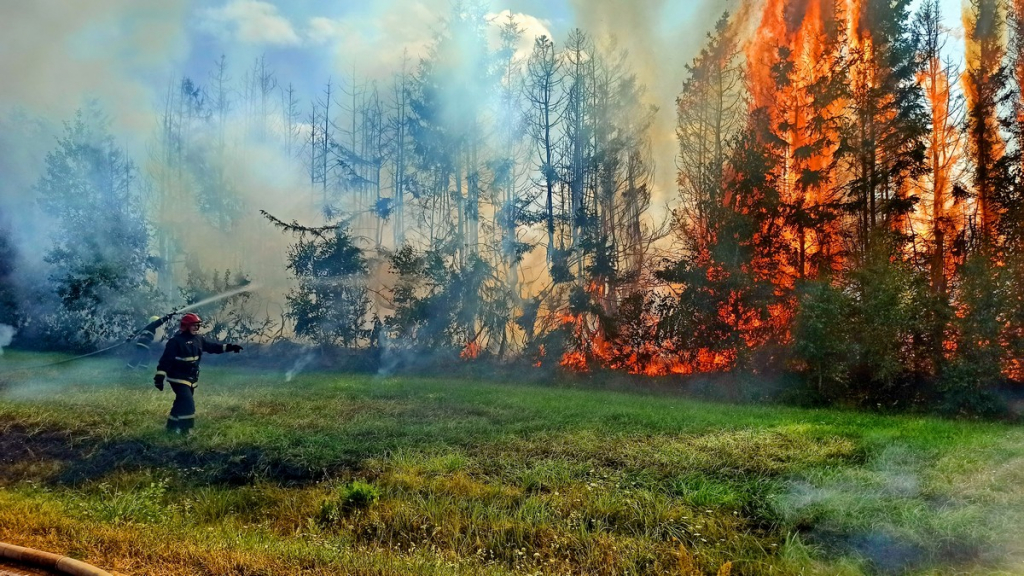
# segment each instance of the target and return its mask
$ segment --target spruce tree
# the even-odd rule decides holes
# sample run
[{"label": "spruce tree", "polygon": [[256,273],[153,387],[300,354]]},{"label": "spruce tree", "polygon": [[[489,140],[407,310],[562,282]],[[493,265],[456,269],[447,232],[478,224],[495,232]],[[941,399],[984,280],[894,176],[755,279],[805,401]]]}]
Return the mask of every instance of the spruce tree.
[{"label": "spruce tree", "polygon": [[58,347],[81,348],[130,334],[151,311],[147,307],[151,294],[146,274],[149,269],[147,225],[138,193],[138,177],[134,164],[109,133],[106,119],[94,103],[77,112],[73,120],[67,123],[55,149],[47,155],[44,173],[36,185],[40,205],[56,222],[52,236],[53,243],[45,258],[51,266],[49,280],[57,302],[52,312],[44,319],[51,344]]}]

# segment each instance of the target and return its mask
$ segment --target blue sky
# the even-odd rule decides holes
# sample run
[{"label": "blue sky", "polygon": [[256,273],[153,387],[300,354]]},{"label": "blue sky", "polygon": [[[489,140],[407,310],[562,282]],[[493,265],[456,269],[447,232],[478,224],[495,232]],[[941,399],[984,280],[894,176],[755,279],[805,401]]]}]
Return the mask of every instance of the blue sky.
[{"label": "blue sky", "polygon": [[[219,54],[226,53],[236,69],[263,55],[282,80],[295,82],[303,92],[315,90],[331,77],[348,76],[354,71],[361,76],[381,76],[388,69],[398,66],[403,49],[409,49],[412,63],[430,40],[431,31],[448,7],[448,0],[385,0],[372,3],[347,0],[337,2],[228,0],[195,3],[190,16],[189,33],[191,49],[183,68],[190,75],[202,76]],[[535,16],[531,29],[548,31],[557,37],[564,34],[572,25],[573,13],[568,3],[536,0],[515,0],[500,5],[514,13]]]}]

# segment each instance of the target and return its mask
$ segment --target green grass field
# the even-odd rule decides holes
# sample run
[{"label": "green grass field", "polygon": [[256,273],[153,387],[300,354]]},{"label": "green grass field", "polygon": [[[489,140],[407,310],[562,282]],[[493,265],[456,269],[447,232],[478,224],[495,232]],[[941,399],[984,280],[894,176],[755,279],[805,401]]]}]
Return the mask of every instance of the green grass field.
[{"label": "green grass field", "polygon": [[1024,574],[1024,428],[1005,424],[956,422],[920,417],[887,417],[851,412],[707,403],[667,395],[590,390],[580,385],[549,386],[415,377],[384,378],[308,372],[287,383],[281,371],[228,368],[217,358],[206,359],[197,398],[197,433],[188,439],[166,436],[162,425],[174,394],[153,390],[150,372],[127,372],[117,359],[82,361],[38,370],[21,370],[59,357],[9,352],[0,357],[0,540],[73,556],[130,575],[532,574]]}]

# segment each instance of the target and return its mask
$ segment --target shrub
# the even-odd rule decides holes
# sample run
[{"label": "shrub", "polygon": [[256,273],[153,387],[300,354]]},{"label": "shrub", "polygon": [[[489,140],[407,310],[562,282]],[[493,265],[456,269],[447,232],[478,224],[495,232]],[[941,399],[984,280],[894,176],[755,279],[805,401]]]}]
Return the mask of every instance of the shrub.
[{"label": "shrub", "polygon": [[343,486],[337,491],[337,498],[326,500],[322,503],[316,520],[321,525],[328,526],[336,523],[346,516],[354,512],[364,510],[376,504],[380,498],[380,491],[376,486],[359,480],[355,480]]},{"label": "shrub", "polygon": [[850,361],[854,354],[854,348],[849,329],[849,318],[852,306],[849,296],[839,289],[826,282],[810,282],[803,288],[798,312],[795,319],[793,342],[794,355],[803,366],[807,377],[822,397],[829,399],[840,397],[845,393],[849,380]]}]

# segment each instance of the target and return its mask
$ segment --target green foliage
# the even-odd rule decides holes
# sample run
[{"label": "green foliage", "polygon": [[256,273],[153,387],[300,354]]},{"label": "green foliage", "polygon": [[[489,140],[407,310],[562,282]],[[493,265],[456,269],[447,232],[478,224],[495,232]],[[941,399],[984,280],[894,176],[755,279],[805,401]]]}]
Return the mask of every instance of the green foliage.
[{"label": "green foliage", "polygon": [[1000,411],[1000,403],[992,394],[992,389],[1002,382],[1003,350],[1001,344],[1008,311],[1007,287],[1006,282],[1008,271],[994,266],[984,254],[977,254],[968,260],[962,271],[963,280],[957,291],[963,312],[955,317],[952,324],[956,335],[956,355],[940,376],[939,385],[943,398],[941,407],[944,412],[956,415],[991,415]]},{"label": "green foliage", "polygon": [[356,480],[347,484],[340,489],[338,495],[338,501],[341,507],[345,509],[365,509],[377,503],[380,498],[380,491],[376,486],[360,480]]},{"label": "green foliage", "polygon": [[849,279],[842,282],[815,281],[802,284],[794,327],[792,349],[803,373],[816,387],[822,398],[831,402],[848,402],[876,407],[880,405],[897,406],[929,400],[920,382],[942,368],[943,328],[949,317],[948,309],[932,292],[923,273],[890,256],[891,246],[880,239],[862,266],[851,273]]},{"label": "green foliage", "polygon": [[36,185],[40,207],[57,221],[52,245],[45,258],[51,267],[49,288],[56,300],[52,312],[43,318],[43,338],[53,347],[88,348],[109,340],[122,338],[134,331],[139,320],[151,314],[155,294],[146,277],[149,267],[147,226],[137,188],[138,175],[134,165],[124,152],[116,147],[107,127],[108,122],[95,105],[90,105],[65,124],[64,134],[58,140],[57,147],[47,155],[44,173]]},{"label": "green foliage", "polygon": [[934,346],[929,344],[936,332],[936,315],[928,313],[934,309],[926,276],[903,262],[890,257],[888,247],[879,241],[863,267],[853,273],[849,289],[853,296],[853,313],[848,326],[853,336],[854,352],[851,369],[853,400],[878,405],[896,406],[918,401],[921,390],[915,389],[915,378],[928,373],[930,363],[934,358]]},{"label": "green foliage", "polygon": [[389,323],[401,338],[414,346],[434,349],[461,349],[466,343],[474,341],[481,345],[500,342],[513,322],[513,296],[506,283],[502,282],[492,265],[477,255],[471,254],[464,263],[448,251],[437,248],[420,252],[407,245],[390,256],[391,267],[398,276],[394,291],[395,312]]},{"label": "green foliage", "polygon": [[928,331],[923,313],[928,289],[927,282],[923,275],[902,262],[892,260],[888,247],[879,242],[879,247],[870,254],[866,263],[852,274],[850,289],[853,295],[854,315],[850,324],[856,348],[853,364],[854,376],[874,389],[862,390],[868,396],[883,395],[895,392],[894,388],[906,384],[901,378],[912,373],[920,364],[924,352],[916,344]]},{"label": "green foliage", "polygon": [[1006,404],[992,389],[984,386],[993,382],[991,366],[974,362],[967,358],[958,357],[947,365],[939,378],[938,387],[942,396],[938,408],[939,412],[951,416],[972,418],[981,417],[996,417],[1006,414]]},{"label": "green foliage", "polygon": [[851,364],[855,356],[855,351],[850,318],[853,312],[853,298],[828,282],[807,282],[802,288],[797,315],[794,321],[793,350],[795,355],[805,366],[805,374],[814,384],[822,397],[834,400],[844,397],[849,380]]},{"label": "green foliage", "polygon": [[355,480],[340,487],[337,491],[336,497],[322,502],[316,519],[319,524],[326,526],[334,525],[348,515],[358,511],[362,511],[370,508],[380,500],[381,492],[378,487],[361,480]]},{"label": "green foliage", "polygon": [[289,250],[287,266],[299,283],[287,296],[289,307],[287,314],[295,323],[295,333],[320,345],[354,346],[370,335],[365,325],[370,303],[366,285],[367,262],[365,256],[344,227],[338,227],[330,231],[301,236]]}]

